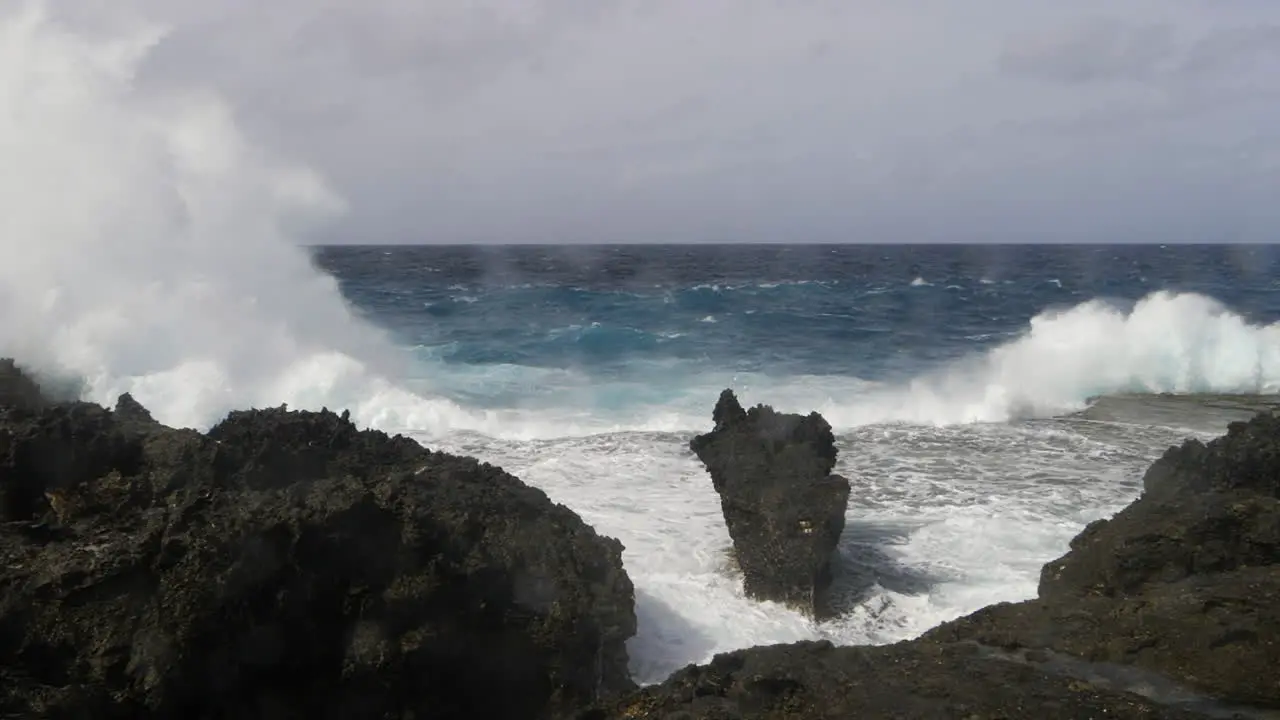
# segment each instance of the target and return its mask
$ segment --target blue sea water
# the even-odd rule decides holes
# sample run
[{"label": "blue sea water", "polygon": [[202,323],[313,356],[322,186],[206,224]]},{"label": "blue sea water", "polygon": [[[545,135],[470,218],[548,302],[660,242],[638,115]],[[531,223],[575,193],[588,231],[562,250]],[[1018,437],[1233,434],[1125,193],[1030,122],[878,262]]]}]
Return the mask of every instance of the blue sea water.
[{"label": "blue sea water", "polygon": [[915,368],[999,344],[1002,339],[1024,331],[1029,319],[1045,310],[1101,298],[1131,303],[1156,290],[1202,293],[1263,321],[1280,313],[1271,248],[1220,246],[756,246],[597,246],[329,247],[318,250],[318,263],[339,278],[348,297],[375,319],[437,358],[450,363],[583,367],[602,374],[625,373],[638,363],[671,361],[800,374],[856,369],[859,374],[882,376],[905,370],[898,361],[905,357]]},{"label": "blue sea water", "polygon": [[[708,384],[744,384],[768,394],[771,380],[835,376],[868,383],[899,384],[993,350],[1027,333],[1031,320],[1096,300],[1121,313],[1157,291],[1212,297],[1249,322],[1268,324],[1280,314],[1270,248],[1218,246],[775,246],[683,246],[331,247],[318,250],[317,262],[338,278],[347,297],[374,323],[390,329],[399,343],[412,350],[429,389],[477,408],[575,403],[582,408],[608,413],[689,400],[705,404]],[[1120,367],[1091,378],[1054,378],[1050,367],[1023,369],[1041,383],[1076,382],[1074,401],[1115,391],[1250,390],[1249,385],[1221,375],[1230,369],[1195,366],[1195,354],[1232,348],[1151,347],[1146,366]],[[1105,319],[1100,308],[1072,338],[1056,338],[1053,355],[1096,351],[1101,340],[1112,340],[1123,356],[1085,359],[1125,365],[1144,349],[1123,344],[1126,338],[1085,337],[1087,331],[1101,331]],[[1196,323],[1217,311],[1198,304],[1192,316],[1151,318],[1158,326],[1126,329],[1128,333],[1162,332],[1157,323]],[[1168,328],[1169,334],[1213,332],[1213,328]],[[1000,411],[993,409],[973,419],[995,419]],[[1225,342],[1197,335],[1196,342]],[[1179,315],[1173,300],[1165,310]]]},{"label": "blue sea water", "polygon": [[[631,644],[633,671],[642,683],[737,646],[811,638],[847,643],[890,643],[990,603],[1034,596],[1040,565],[1061,554],[1085,523],[1116,511],[1138,496],[1143,470],[1164,448],[1189,436],[1210,437],[1271,399],[1280,387],[1280,307],[1273,248],[1213,246],[780,246],[472,247],[328,247],[314,249],[314,259],[363,318],[386,331],[399,351],[395,389],[363,404],[358,416],[441,449],[473,454],[510,470],[625,544],[624,561],[637,587],[638,634]],[[853,484],[838,581],[850,611],[832,621],[816,625],[782,607],[746,599],[726,553],[729,542],[711,484],[686,445],[691,435],[709,428],[711,407],[722,387],[734,387],[746,403],[766,402],[790,411],[820,410],[835,428],[841,453],[838,468]]]}]

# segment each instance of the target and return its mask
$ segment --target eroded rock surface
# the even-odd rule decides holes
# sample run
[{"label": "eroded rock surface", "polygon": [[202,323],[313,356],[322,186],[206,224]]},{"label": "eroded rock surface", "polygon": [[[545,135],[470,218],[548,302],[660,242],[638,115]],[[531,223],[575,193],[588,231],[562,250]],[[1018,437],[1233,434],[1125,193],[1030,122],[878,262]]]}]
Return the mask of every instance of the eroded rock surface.
[{"label": "eroded rock surface", "polygon": [[264,410],[234,413],[206,434],[160,426],[133,398],[122,397],[114,412],[88,403],[31,403],[30,387],[12,365],[0,367],[0,645],[0,717],[81,718],[557,718],[617,691],[630,690],[625,642],[635,631],[632,584],[621,567],[621,543],[594,533],[577,515],[494,466],[427,450],[409,439],[355,429],[344,414]]},{"label": "eroded rock surface", "polygon": [[7,358],[0,358],[0,408],[19,408],[30,409],[37,408],[44,404],[45,400],[37,383],[19,369],[14,360]]},{"label": "eroded rock surface", "polygon": [[832,561],[843,526],[850,487],[846,478],[830,474],[838,457],[830,425],[817,412],[806,416],[779,413],[763,404],[745,411],[731,390],[723,391],[713,411],[714,430],[693,439],[690,446],[708,470],[720,500],[736,559],[743,573],[745,593],[753,597],[782,602],[821,617],[828,612],[826,593],[832,579]]},{"label": "eroded rock surface", "polygon": [[1143,496],[1109,520],[1094,522],[1072,541],[1069,553],[1043,567],[1037,600],[994,606],[930,632],[929,637],[939,640],[969,639],[1008,647],[1047,648],[1089,660],[1116,662],[1150,669],[1224,701],[1280,709],[1280,521],[1280,420],[1268,411],[1247,422],[1232,423],[1226,435],[1206,444],[1194,439],[1166,452],[1145,474]]},{"label": "eroded rock surface", "polygon": [[1025,664],[987,657],[975,645],[911,643],[882,647],[834,647],[825,641],[761,647],[718,655],[707,665],[684,668],[660,685],[648,687],[618,701],[579,715],[579,720],[864,720],[983,720],[1036,718],[1042,720],[1087,720],[1109,718],[1124,720],[1179,720],[1205,717],[1195,712],[1168,707],[1127,692],[1102,688],[1065,676],[1051,674]]}]

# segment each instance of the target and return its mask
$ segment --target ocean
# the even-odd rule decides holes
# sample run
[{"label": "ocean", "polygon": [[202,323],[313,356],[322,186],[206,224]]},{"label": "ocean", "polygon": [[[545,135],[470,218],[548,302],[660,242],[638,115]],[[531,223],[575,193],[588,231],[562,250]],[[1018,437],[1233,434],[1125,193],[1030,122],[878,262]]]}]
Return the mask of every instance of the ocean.
[{"label": "ocean", "polygon": [[[365,322],[383,329],[397,353],[384,406],[359,398],[366,423],[405,433],[433,448],[472,455],[506,468],[625,544],[625,566],[636,584],[639,631],[629,647],[637,681],[658,681],[680,666],[749,645],[821,638],[842,644],[897,642],[988,604],[1033,597],[1041,564],[1061,554],[1086,522],[1114,513],[1139,495],[1143,471],[1166,447],[1188,437],[1212,437],[1280,391],[1280,307],[1271,248],[1216,246],[621,246],[323,247],[313,256]],[[841,454],[837,470],[853,483],[837,583],[851,609],[837,619],[817,624],[779,605],[745,599],[727,553],[730,543],[709,478],[687,447],[691,435],[711,429],[711,407],[722,388],[733,387],[746,404],[766,403],[790,412],[821,411],[835,429]]]}]

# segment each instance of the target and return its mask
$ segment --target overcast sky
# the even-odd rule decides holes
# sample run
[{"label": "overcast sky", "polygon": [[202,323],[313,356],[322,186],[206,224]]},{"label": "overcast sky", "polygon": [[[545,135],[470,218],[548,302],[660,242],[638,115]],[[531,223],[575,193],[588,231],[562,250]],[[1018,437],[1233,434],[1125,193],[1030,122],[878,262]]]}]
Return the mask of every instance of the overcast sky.
[{"label": "overcast sky", "polygon": [[[142,68],[146,87],[211,85],[226,94],[250,136],[323,172],[349,203],[347,216],[314,241],[396,242],[975,241],[1276,241],[1280,225],[1280,2],[1275,0],[503,0],[129,0],[135,9],[172,27]],[[56,0],[88,24],[119,22],[127,3],[81,0]]]}]

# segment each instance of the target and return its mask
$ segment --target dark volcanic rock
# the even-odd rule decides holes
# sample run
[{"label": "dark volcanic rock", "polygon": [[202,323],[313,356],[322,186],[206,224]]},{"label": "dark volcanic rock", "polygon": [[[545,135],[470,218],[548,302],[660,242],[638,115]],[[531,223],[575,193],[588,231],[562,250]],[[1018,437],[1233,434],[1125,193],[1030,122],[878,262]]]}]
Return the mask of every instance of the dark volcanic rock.
[{"label": "dark volcanic rock", "polygon": [[716,656],[707,666],[689,666],[662,683],[580,715],[579,720],[722,720],[951,719],[958,720],[1039,718],[1043,720],[1110,718],[1125,720],[1174,720],[1205,717],[1197,713],[1168,707],[1131,693],[1098,687],[1065,676],[1050,674],[1029,665],[986,656],[978,646],[907,643],[883,647],[833,647],[827,642],[804,642],[755,648]]},{"label": "dark volcanic rock", "polygon": [[1271,412],[1262,412],[1247,422],[1232,422],[1225,435],[1206,444],[1196,440],[1189,440],[1179,447],[1171,448],[1149,468],[1143,479],[1145,495],[1152,499],[1214,491],[1243,490],[1280,499],[1280,418]]},{"label": "dark volcanic rock", "polygon": [[1198,690],[1230,702],[1280,709],[1280,542],[1280,420],[1266,412],[1247,422],[1232,423],[1227,434],[1207,444],[1192,440],[1165,453],[1146,473],[1144,496],[1109,520],[1094,522],[1072,541],[1070,553],[1044,566],[1037,601],[993,606],[932,631],[928,637],[941,641],[970,640],[1007,646],[1050,649],[1088,660],[1128,664],[1154,670]]},{"label": "dark volcanic rock", "polygon": [[1250,568],[1212,575],[1196,575],[1173,583],[1152,585],[1138,596],[1111,598],[1099,596],[1077,598],[1068,602],[1035,600],[1023,603],[995,605],[929,632],[925,639],[936,642],[972,641],[1003,648],[1054,650],[1093,665],[1104,663],[1145,668],[1161,674],[1170,681],[1230,704],[1280,708],[1280,677],[1274,669],[1280,667],[1280,602],[1280,575],[1270,568]]},{"label": "dark volcanic rock", "polygon": [[14,360],[7,358],[0,358],[0,409],[37,409],[44,404],[45,400],[38,385],[18,368]]},{"label": "dark volcanic rock", "polygon": [[624,641],[635,632],[632,585],[622,569],[619,542],[598,535],[572,512],[492,465],[426,450],[405,438],[356,429],[343,415],[272,410],[234,413],[207,434],[163,428],[130,398],[122,398],[114,413],[88,403],[52,404],[34,411],[0,413],[0,479],[6,524],[0,526],[0,717],[85,718],[529,718],[561,716],[618,691],[630,690]]},{"label": "dark volcanic rock", "polygon": [[1224,572],[1243,567],[1273,565],[1280,559],[1280,499],[1242,491],[1168,497],[1164,500],[1148,496],[1126,508],[1110,520],[1094,522],[1072,541],[1070,553],[1043,566],[1038,592],[1042,599],[1066,599],[1079,595],[1118,596],[1140,594],[1152,584],[1175,582],[1188,577]]},{"label": "dark volcanic rock", "polygon": [[806,416],[779,413],[764,405],[744,411],[731,390],[724,390],[714,408],[714,431],[694,438],[690,445],[711,475],[744,579],[745,591],[752,597],[782,602],[819,616],[826,614],[825,591],[832,579],[831,563],[844,523],[850,487],[846,478],[831,474],[837,455],[831,428],[817,412]]},{"label": "dark volcanic rock", "polygon": [[117,420],[124,422],[130,422],[144,426],[156,424],[150,412],[133,398],[128,392],[119,397],[113,412]]}]

